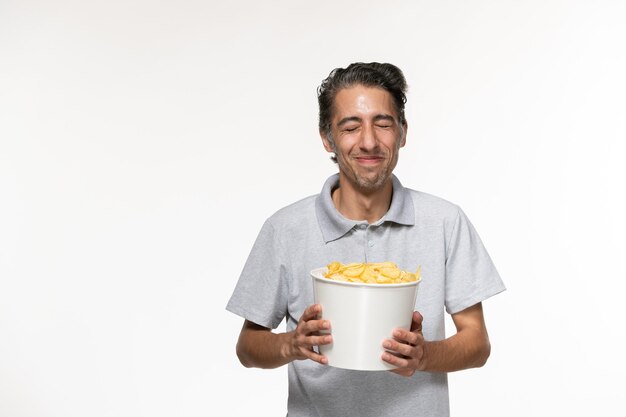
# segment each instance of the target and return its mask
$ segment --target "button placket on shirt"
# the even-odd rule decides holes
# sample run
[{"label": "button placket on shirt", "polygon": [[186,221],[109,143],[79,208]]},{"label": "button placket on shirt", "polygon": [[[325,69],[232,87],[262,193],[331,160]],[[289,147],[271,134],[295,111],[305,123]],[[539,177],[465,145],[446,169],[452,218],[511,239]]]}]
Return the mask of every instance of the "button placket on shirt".
[{"label": "button placket on shirt", "polygon": [[354,227],[355,232],[358,236],[362,234],[363,249],[364,262],[367,262],[368,256],[368,243],[367,245],[368,239],[368,225],[364,223],[359,223],[361,224],[356,224]]},{"label": "button placket on shirt", "polygon": [[371,225],[367,225],[365,229],[364,244],[364,249],[366,256],[366,261],[369,262],[375,243],[374,235],[375,227]]}]

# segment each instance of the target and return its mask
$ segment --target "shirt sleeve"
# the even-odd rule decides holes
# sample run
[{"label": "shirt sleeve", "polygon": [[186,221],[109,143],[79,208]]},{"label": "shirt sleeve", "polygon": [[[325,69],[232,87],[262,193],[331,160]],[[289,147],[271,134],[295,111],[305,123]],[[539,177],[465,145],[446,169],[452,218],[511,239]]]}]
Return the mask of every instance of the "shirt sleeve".
[{"label": "shirt sleeve", "polygon": [[226,307],[227,310],[261,326],[274,329],[278,326],[286,315],[288,298],[287,272],[283,258],[285,254],[278,239],[277,233],[271,222],[267,220],[260,231],[247,260],[231,297]]},{"label": "shirt sleeve", "polygon": [[456,220],[447,246],[446,257],[446,284],[445,297],[446,311],[450,314],[457,313],[505,290],[505,287],[498,273],[477,232],[463,211],[459,208]]}]

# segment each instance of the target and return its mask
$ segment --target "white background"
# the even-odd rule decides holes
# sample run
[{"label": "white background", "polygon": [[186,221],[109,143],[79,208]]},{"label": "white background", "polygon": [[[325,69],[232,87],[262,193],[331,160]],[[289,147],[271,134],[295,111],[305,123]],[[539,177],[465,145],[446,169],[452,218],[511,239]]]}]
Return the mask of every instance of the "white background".
[{"label": "white background", "polygon": [[316,87],[331,69],[357,61],[393,62],[404,70],[410,86],[407,107],[409,134],[396,173],[405,185],[458,203],[473,221],[509,289],[484,303],[493,349],[486,367],[450,375],[451,409],[455,416],[623,415],[624,344],[621,327],[626,249],[625,155],[626,123],[626,3],[619,1],[316,1],[52,1],[0,1],[0,417],[285,415],[287,394],[286,370],[244,369],[233,351],[242,320],[224,309],[262,221],[282,206],[319,191],[324,180],[336,170],[321,145],[317,131]]}]

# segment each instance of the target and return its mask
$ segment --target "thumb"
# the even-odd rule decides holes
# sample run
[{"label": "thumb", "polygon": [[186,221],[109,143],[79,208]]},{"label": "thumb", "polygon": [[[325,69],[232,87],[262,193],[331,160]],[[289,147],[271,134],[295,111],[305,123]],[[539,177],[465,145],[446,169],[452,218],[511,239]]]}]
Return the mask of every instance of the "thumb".
[{"label": "thumb", "polygon": [[422,329],[423,316],[418,311],[414,311],[413,313],[411,327],[411,331],[421,331]]}]

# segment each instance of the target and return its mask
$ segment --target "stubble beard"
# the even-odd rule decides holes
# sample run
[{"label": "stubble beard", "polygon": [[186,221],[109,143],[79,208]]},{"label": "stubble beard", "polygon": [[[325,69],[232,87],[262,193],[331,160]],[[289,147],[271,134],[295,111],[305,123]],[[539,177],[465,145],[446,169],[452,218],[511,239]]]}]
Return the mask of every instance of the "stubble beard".
[{"label": "stubble beard", "polygon": [[341,155],[339,154],[334,146],[335,155],[337,155],[337,161],[340,172],[342,172],[356,189],[365,194],[371,194],[382,189],[385,185],[390,177],[393,169],[394,169],[397,162],[398,154],[400,147],[400,138],[397,139],[395,147],[395,161],[391,161],[378,172],[376,176],[372,178],[366,177],[360,175],[348,165]]},{"label": "stubble beard", "polygon": [[381,171],[379,171],[375,177],[367,177],[360,175],[355,171],[349,168],[343,159],[339,158],[339,168],[353,185],[358,190],[365,194],[370,194],[382,189],[390,175],[389,166],[383,167]]}]

